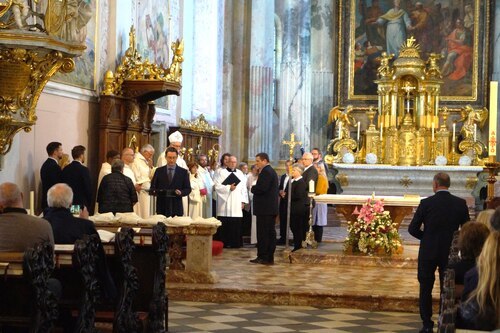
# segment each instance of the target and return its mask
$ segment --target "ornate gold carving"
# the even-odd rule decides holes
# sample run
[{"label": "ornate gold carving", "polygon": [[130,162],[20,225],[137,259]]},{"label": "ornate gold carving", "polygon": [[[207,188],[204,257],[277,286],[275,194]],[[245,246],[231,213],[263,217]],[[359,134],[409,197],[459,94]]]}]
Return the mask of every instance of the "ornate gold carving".
[{"label": "ornate gold carving", "polygon": [[181,118],[180,121],[180,127],[183,128],[195,131],[196,132],[211,133],[216,135],[220,135],[222,134],[222,130],[208,123],[203,114],[200,114],[199,116],[192,121],[185,120]]},{"label": "ornate gold carving", "polygon": [[475,176],[470,176],[466,178],[466,182],[465,187],[466,189],[470,189],[470,190],[474,189],[475,186],[478,180],[479,179]]},{"label": "ornate gold carving", "polygon": [[43,89],[48,80],[59,70],[70,71],[74,66],[73,60],[64,56],[60,51],[51,51],[42,56],[36,51],[18,48],[13,49],[4,49],[0,50],[0,88],[0,154],[4,154],[9,151],[14,136],[18,131],[23,130],[27,132],[31,131],[30,126],[34,125],[37,119],[35,112],[36,104]]},{"label": "ornate gold carving", "polygon": [[401,46],[399,58],[420,58],[419,52],[420,50],[420,45],[416,43],[416,39],[412,36],[408,39],[407,39],[406,43]]},{"label": "ornate gold carving", "polygon": [[339,182],[342,187],[346,187],[350,185],[349,184],[348,175],[344,173],[339,173],[336,177],[336,178]]},{"label": "ornate gold carving", "polygon": [[136,37],[134,28],[132,25],[129,35],[129,47],[117,68],[116,73],[109,71],[105,72],[103,95],[115,95],[122,96],[124,93],[123,85],[126,80],[147,81],[161,81],[169,83],[173,83],[180,87],[182,72],[181,65],[183,61],[183,50],[184,46],[183,41],[177,40],[170,45],[173,52],[172,62],[169,68],[150,63],[147,59],[143,61],[141,56],[136,48]]},{"label": "ornate gold carving", "polygon": [[405,175],[405,176],[402,177],[399,182],[404,188],[408,189],[409,187],[413,182],[410,177],[409,177]]}]

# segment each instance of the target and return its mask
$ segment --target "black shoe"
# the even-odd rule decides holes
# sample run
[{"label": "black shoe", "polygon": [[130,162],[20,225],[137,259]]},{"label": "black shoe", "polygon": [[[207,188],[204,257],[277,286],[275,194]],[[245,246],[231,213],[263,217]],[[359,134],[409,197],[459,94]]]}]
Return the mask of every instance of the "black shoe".
[{"label": "black shoe", "polygon": [[256,259],[249,260],[249,262],[258,264],[261,263],[262,259],[258,258],[254,258]]},{"label": "black shoe", "polygon": [[267,266],[274,265],[274,260],[271,261],[261,260],[259,263],[263,265],[269,265]]},{"label": "black shoe", "polygon": [[421,333],[433,333],[433,329],[432,328],[424,327],[418,332]]}]

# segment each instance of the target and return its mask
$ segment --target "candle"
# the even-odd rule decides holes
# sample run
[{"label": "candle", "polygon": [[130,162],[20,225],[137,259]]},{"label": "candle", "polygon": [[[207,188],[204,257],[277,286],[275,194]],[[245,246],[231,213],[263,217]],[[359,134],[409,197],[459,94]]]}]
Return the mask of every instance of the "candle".
[{"label": "candle", "polygon": [[309,193],[314,193],[315,191],[315,184],[314,180],[310,180],[309,183]]},{"label": "candle", "polygon": [[452,125],[453,128],[452,141],[455,141],[456,129],[456,123],[453,123],[453,127]]},{"label": "candle", "polygon": [[34,197],[34,191],[30,191],[30,213],[31,215],[35,215],[34,202],[35,202]]},{"label": "candle", "polygon": [[432,122],[431,132],[432,136],[432,141],[434,141],[434,122]]},{"label": "candle", "polygon": [[381,125],[380,130],[380,142],[382,142],[383,134],[383,128]]},{"label": "candle", "polygon": [[357,127],[357,140],[359,143],[360,137],[360,123],[358,120]]},{"label": "candle", "polygon": [[497,119],[497,114],[498,92],[498,82],[493,80],[490,84],[490,92],[489,115],[489,127],[488,144],[488,148],[489,156],[496,156],[496,141]]},{"label": "candle", "polygon": [[476,142],[477,136],[477,125],[478,124],[474,123],[474,135],[473,139],[475,143]]},{"label": "candle", "polygon": [[407,113],[411,112],[410,111],[410,101],[408,97],[407,99]]},{"label": "candle", "polygon": [[339,122],[339,131],[338,138],[341,139],[342,137],[341,136],[342,126],[342,122]]}]

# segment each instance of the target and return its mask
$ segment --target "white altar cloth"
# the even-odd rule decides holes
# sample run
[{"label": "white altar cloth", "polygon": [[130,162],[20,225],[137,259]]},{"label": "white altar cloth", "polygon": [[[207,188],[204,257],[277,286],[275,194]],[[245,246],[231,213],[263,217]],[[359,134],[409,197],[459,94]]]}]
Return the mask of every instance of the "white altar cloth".
[{"label": "white altar cloth", "polygon": [[[323,203],[339,205],[338,204],[356,205],[360,206],[367,202],[371,195],[340,195],[324,194],[315,196],[314,198],[317,203]],[[407,196],[409,197],[399,196],[377,196],[375,193],[375,200],[383,199],[384,205],[390,206],[411,207],[416,207],[420,204],[421,197]]]}]

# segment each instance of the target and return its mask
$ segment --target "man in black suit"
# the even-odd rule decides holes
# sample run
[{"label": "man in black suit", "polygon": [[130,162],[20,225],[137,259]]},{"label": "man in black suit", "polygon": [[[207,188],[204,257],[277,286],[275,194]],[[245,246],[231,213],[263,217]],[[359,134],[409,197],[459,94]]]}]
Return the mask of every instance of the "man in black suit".
[{"label": "man in black suit", "polygon": [[305,152],[301,158],[301,162],[304,167],[304,171],[302,175],[306,184],[306,185],[309,190],[309,185],[310,179],[314,181],[315,190],[317,185],[318,177],[318,172],[316,168],[314,167],[313,162],[313,155],[309,152]]},{"label": "man in black suit", "polygon": [[[434,323],[431,319],[432,315],[432,291],[435,279],[435,269],[439,268],[439,275],[441,286],[443,281],[445,268],[447,264],[449,252],[454,233],[459,227],[470,219],[467,205],[465,200],[451,194],[448,190],[450,186],[450,178],[448,174],[444,173],[439,173],[434,176],[433,183],[433,187],[434,195],[422,200],[408,228],[409,233],[420,240],[420,244],[418,260],[418,280],[420,284],[420,292],[419,299],[420,313],[423,323],[423,327],[420,332],[432,332]],[[423,230],[420,229],[423,224]]]},{"label": "man in black suit", "polygon": [[58,163],[61,158],[62,158],[63,154],[62,144],[59,142],[51,142],[47,145],[46,149],[48,156],[47,160],[43,164],[40,170],[41,181],[42,185],[42,201],[41,206],[44,210],[47,206],[47,191],[54,185],[62,181],[62,172],[61,168]]},{"label": "man in black suit", "polygon": [[278,183],[278,177],[275,171],[269,164],[269,156],[265,153],[260,153],[256,155],[256,164],[260,171],[256,184],[250,190],[254,194],[253,201],[253,213],[256,217],[257,221],[257,257],[249,262],[267,265],[274,265],[274,254],[276,247],[276,240],[275,219],[279,212],[278,194],[279,190]]},{"label": "man in black suit", "polygon": [[191,188],[188,171],[181,167],[177,166],[176,162],[178,155],[178,151],[173,147],[168,147],[165,152],[167,164],[157,169],[151,181],[150,194],[157,196],[156,210],[157,214],[161,214],[167,216],[183,216],[184,212],[183,210],[182,197],[189,195]]},{"label": "man in black suit", "polygon": [[279,207],[280,229],[280,237],[277,242],[277,245],[286,245],[287,218],[288,208],[288,203],[287,188],[290,178],[289,173],[291,164],[292,166],[292,161],[288,160],[285,163],[285,173],[280,177],[279,188]]},{"label": "man in black suit", "polygon": [[80,205],[82,208],[85,207],[90,211],[90,206],[92,194],[90,175],[88,168],[82,164],[85,162],[85,154],[86,148],[81,145],[77,145],[71,151],[73,161],[63,169],[62,176],[62,181],[71,187],[73,194],[73,205]]}]

